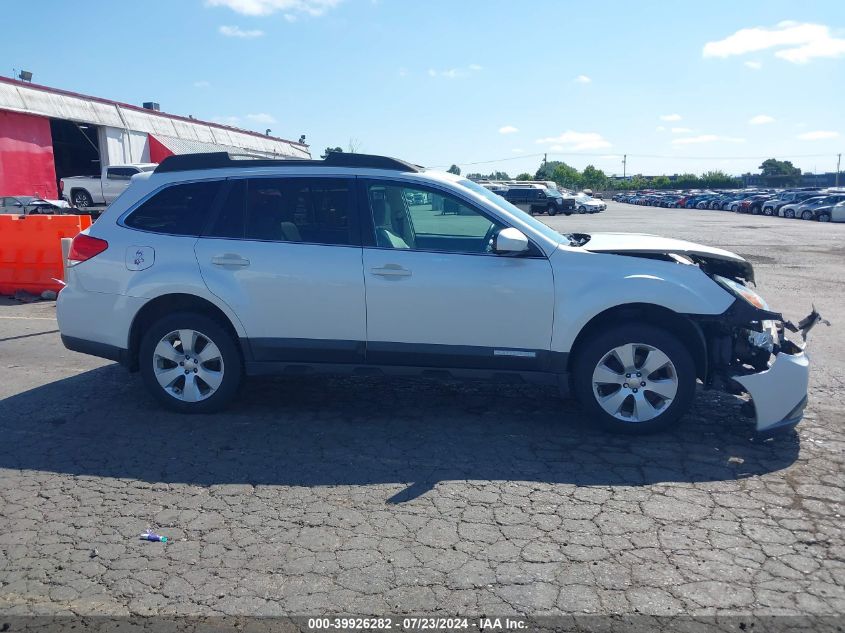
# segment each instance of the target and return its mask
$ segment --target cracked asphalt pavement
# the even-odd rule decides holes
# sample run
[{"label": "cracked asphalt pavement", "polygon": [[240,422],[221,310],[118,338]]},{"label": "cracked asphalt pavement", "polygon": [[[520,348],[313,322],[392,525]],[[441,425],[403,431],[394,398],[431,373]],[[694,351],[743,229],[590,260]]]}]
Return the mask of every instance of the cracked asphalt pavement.
[{"label": "cracked asphalt pavement", "polygon": [[[808,415],[795,433],[757,442],[734,397],[702,391],[684,425],[667,434],[635,439],[609,436],[595,429],[574,404],[541,387],[401,379],[302,377],[249,380],[238,403],[221,415],[185,417],[158,410],[138,379],[111,363],[64,350],[56,332],[54,303],[0,302],[0,614],[166,615],[383,614],[791,614],[842,615],[845,611],[843,432],[843,263],[845,226],[715,212],[650,209],[612,203],[602,215],[543,218],[560,231],[633,230],[691,239],[738,251],[756,264],[760,292],[790,317],[805,316],[813,302],[834,326],[815,330],[810,344],[814,362]],[[140,541],[138,535],[149,527],[171,539],[167,544]]]}]

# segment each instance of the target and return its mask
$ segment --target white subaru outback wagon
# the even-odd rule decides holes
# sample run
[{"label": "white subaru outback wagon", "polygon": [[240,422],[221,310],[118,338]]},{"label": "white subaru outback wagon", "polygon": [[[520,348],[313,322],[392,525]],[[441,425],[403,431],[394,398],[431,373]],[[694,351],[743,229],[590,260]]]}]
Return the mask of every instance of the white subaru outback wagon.
[{"label": "white subaru outback wagon", "polygon": [[[622,432],[649,432],[675,424],[691,405],[699,379],[705,387],[751,396],[744,409],[762,433],[794,425],[801,419],[806,402],[809,364],[802,345],[785,338],[784,328],[797,330],[747,285],[753,282],[752,265],[734,253],[678,240],[631,234],[561,234],[521,211],[500,196],[466,179],[381,156],[333,153],[325,160],[255,160],[219,153],[168,157],[151,173],[140,174],[92,227],[75,237],[69,257],[67,284],[58,297],[58,321],[66,348],[118,361],[138,372],[159,403],[181,412],[215,412],[232,400],[244,376],[315,371],[507,379],[555,384],[575,394],[593,420]],[[815,311],[800,324],[803,334],[820,319]]]}]

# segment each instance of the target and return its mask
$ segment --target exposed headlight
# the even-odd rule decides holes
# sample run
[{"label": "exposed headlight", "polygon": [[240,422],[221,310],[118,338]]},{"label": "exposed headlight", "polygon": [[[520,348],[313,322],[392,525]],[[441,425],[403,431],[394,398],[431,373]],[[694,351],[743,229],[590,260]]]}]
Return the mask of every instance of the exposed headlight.
[{"label": "exposed headlight", "polygon": [[734,295],[743,299],[748,303],[760,309],[769,310],[768,304],[759,294],[742,284],[733,280],[717,275],[713,275],[714,280]]}]

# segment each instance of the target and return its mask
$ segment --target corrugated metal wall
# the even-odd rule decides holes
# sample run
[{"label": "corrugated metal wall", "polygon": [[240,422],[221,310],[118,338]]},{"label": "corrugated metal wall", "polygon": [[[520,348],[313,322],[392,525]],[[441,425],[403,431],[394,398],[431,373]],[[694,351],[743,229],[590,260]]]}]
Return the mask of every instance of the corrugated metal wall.
[{"label": "corrugated metal wall", "polygon": [[[218,144],[274,156],[297,158],[311,158],[307,147],[288,141],[197,121],[175,118],[171,115],[136,109],[111,102],[104,102],[85,97],[51,92],[47,89],[23,85],[19,82],[12,83],[0,82],[0,109],[63,119],[123,130],[130,135],[136,133],[160,135],[192,141]],[[136,141],[120,142],[133,151],[137,148]],[[110,150],[108,158],[111,162],[126,162],[122,159],[113,161]]]}]

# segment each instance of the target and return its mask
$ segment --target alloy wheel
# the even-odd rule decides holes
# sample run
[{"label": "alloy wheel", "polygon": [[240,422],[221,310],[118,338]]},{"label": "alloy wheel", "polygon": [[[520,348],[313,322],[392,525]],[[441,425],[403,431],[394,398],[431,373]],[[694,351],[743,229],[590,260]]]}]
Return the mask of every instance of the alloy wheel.
[{"label": "alloy wheel", "polygon": [[594,369],[592,379],[593,392],[599,406],[608,414],[622,421],[634,423],[649,421],[660,415],[671,405],[678,391],[679,383],[676,369],[670,358],[662,351],[652,346],[639,343],[629,343],[610,350],[598,363]]},{"label": "alloy wheel", "polygon": [[182,329],[172,331],[161,338],[153,353],[153,369],[155,377],[162,389],[175,399],[185,402],[197,402],[207,399],[215,393],[223,381],[224,365],[221,351],[209,337],[193,329]]}]

